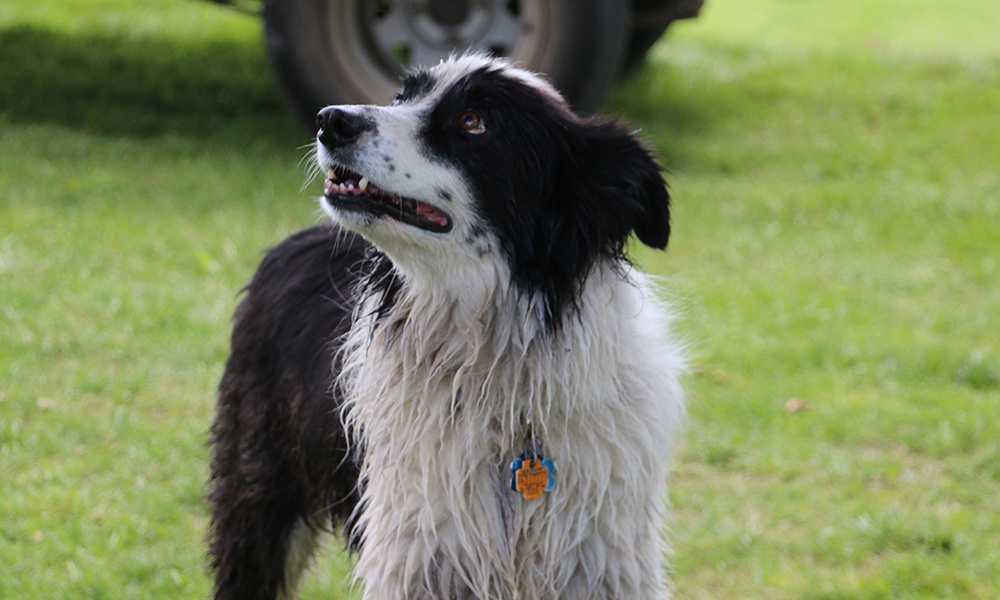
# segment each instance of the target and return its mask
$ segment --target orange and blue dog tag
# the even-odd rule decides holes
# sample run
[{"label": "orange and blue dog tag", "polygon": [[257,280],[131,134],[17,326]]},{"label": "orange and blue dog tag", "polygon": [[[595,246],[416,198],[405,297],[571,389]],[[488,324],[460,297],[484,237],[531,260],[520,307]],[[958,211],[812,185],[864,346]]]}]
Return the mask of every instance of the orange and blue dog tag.
[{"label": "orange and blue dog tag", "polygon": [[515,459],[511,465],[511,491],[519,492],[528,500],[540,499],[544,493],[552,491],[555,487],[555,463],[550,459],[526,458],[522,456]]}]

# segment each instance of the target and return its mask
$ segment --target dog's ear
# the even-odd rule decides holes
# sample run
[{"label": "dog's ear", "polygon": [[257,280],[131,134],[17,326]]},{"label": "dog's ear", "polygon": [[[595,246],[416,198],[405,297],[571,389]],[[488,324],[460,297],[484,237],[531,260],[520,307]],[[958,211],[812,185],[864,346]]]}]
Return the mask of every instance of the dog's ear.
[{"label": "dog's ear", "polygon": [[[498,228],[515,280],[526,288],[540,292],[545,299],[548,318],[554,321],[576,300],[582,283],[598,259],[623,259],[627,241],[633,232],[642,243],[657,249],[665,249],[670,235],[669,196],[659,165],[648,150],[631,131],[618,122],[579,118],[562,109],[543,106],[541,114],[537,104],[524,107],[514,138],[518,143],[490,156],[502,168],[496,168],[487,163],[478,163],[474,173],[488,180],[480,209],[484,211],[488,222]],[[494,197],[490,191],[506,190]]]},{"label": "dog's ear", "polygon": [[585,178],[603,192],[609,209],[615,216],[608,216],[629,228],[625,235],[633,231],[642,243],[655,249],[666,249],[670,234],[669,193],[660,166],[648,148],[630,131],[621,124],[612,121],[599,123],[591,128],[587,137],[596,161],[591,165],[592,171]]}]

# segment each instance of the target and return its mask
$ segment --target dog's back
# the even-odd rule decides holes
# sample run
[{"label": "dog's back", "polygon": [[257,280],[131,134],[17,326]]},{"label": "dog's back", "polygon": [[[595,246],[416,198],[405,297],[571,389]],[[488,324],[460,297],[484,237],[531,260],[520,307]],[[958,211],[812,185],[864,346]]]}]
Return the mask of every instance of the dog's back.
[{"label": "dog's back", "polygon": [[218,576],[216,599],[276,599],[294,584],[310,553],[320,527],[346,524],[359,499],[357,455],[350,452],[339,409],[342,402],[333,385],[336,345],[349,326],[351,293],[357,278],[356,269],[369,247],[367,242],[330,224],[299,232],[271,250],[263,260],[235,314],[230,354],[220,386],[217,410],[210,435],[213,449],[209,500],[212,506],[210,544],[211,563]]}]

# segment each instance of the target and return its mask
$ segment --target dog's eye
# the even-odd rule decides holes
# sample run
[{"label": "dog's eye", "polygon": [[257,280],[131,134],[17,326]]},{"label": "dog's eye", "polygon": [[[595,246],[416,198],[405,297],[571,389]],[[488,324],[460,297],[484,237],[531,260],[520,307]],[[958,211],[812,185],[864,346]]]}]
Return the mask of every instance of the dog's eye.
[{"label": "dog's eye", "polygon": [[459,127],[466,132],[472,134],[477,135],[485,133],[486,129],[485,125],[480,115],[473,111],[466,111],[459,116],[458,121]]}]

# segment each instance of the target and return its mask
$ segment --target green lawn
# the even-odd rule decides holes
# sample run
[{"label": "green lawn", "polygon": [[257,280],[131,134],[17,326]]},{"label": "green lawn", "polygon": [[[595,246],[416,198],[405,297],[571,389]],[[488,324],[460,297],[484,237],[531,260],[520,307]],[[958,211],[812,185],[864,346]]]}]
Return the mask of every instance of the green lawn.
[{"label": "green lawn", "polygon": [[[672,569],[679,598],[982,598],[1000,598],[1000,38],[997,0],[756,0],[710,0],[701,19],[680,24],[655,49],[647,66],[619,87],[607,108],[643,130],[671,172],[675,233],[668,254],[638,251],[640,263],[664,276],[694,355],[689,428],[672,477]],[[37,0],[0,3],[0,598],[204,598],[210,589],[204,566],[206,436],[235,300],[267,245],[319,219],[302,147],[310,141],[283,107],[264,54],[257,20],[196,1]],[[328,557],[306,590],[306,598],[346,597],[343,559]]]}]

